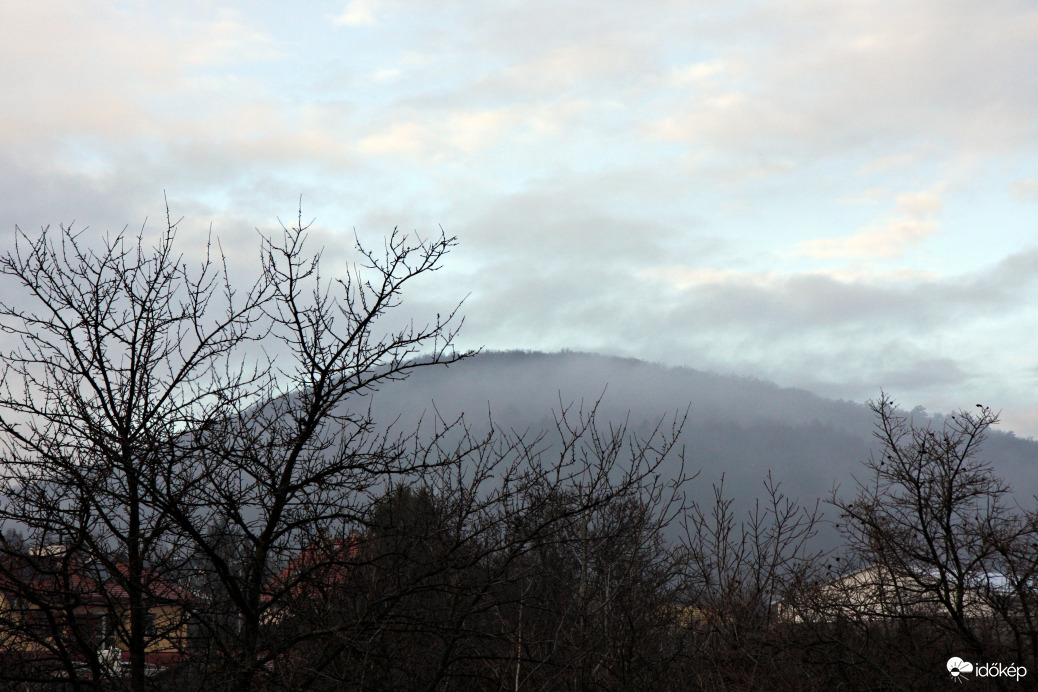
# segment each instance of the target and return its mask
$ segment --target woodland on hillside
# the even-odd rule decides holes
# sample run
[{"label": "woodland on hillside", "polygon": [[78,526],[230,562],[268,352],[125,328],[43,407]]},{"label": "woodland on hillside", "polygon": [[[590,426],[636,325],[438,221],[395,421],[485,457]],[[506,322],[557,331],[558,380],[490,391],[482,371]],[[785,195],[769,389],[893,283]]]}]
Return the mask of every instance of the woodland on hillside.
[{"label": "woodland on hillside", "polygon": [[[391,234],[379,250],[357,246],[358,264],[333,278],[321,272],[321,253],[310,253],[303,218],[261,243],[262,273],[253,284],[235,287],[215,246],[199,266],[179,253],[172,221],[156,241],[117,233],[97,245],[68,228],[22,236],[16,249],[0,259],[0,273],[22,289],[0,307],[5,342],[0,397],[0,678],[9,689],[246,690],[565,690],[942,689],[949,681],[948,659],[1038,666],[1038,513],[1020,507],[982,454],[982,443],[998,414],[981,406],[922,424],[882,394],[871,405],[880,452],[862,460],[858,483],[815,506],[786,495],[781,477],[765,476],[763,498],[746,514],[720,481],[705,501],[689,492],[701,480],[682,463],[681,430],[697,412],[686,409],[637,429],[602,419],[597,404],[558,404],[543,430],[479,429],[435,412],[413,429],[378,424],[368,397],[414,371],[446,367],[472,356],[453,347],[462,321],[455,306],[424,325],[393,320],[407,287],[439,267],[456,240]],[[837,532],[839,547],[821,549],[814,540],[823,527]]]}]

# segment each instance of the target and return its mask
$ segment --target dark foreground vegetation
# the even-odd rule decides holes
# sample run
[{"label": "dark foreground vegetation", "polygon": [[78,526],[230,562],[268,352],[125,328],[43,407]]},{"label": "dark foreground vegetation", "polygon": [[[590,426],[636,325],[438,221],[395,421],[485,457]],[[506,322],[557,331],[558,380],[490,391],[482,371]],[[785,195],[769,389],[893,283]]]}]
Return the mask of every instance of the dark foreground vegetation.
[{"label": "dark foreground vegetation", "polygon": [[371,416],[367,395],[418,368],[445,367],[470,354],[455,352],[456,310],[420,326],[388,327],[411,280],[435,270],[455,242],[446,236],[420,242],[394,233],[377,253],[358,246],[359,264],[329,280],[320,273],[320,256],[307,254],[302,221],[262,243],[262,275],[252,286],[233,287],[216,253],[199,266],[177,254],[173,222],[149,250],[143,238],[118,235],[97,243],[66,229],[21,238],[16,250],[0,260],[0,272],[24,290],[0,306],[5,343],[0,401],[0,686],[15,690],[568,690],[943,689],[953,682],[949,658],[1027,668],[1022,680],[961,672],[975,687],[1014,688],[1038,678],[1038,515],[1013,504],[1007,488],[978,454],[996,414],[983,407],[949,416],[941,426],[917,425],[885,396],[872,404],[882,452],[864,462],[857,487],[834,494],[826,511],[844,541],[837,552],[813,548],[823,509],[784,496],[780,479],[765,478],[762,501],[745,516],[719,484],[710,503],[688,499],[695,475],[671,471],[684,452],[675,443],[688,412],[679,412],[644,435],[599,420],[596,406],[560,405],[546,431],[476,430],[465,422],[432,415],[413,431],[380,427]]}]

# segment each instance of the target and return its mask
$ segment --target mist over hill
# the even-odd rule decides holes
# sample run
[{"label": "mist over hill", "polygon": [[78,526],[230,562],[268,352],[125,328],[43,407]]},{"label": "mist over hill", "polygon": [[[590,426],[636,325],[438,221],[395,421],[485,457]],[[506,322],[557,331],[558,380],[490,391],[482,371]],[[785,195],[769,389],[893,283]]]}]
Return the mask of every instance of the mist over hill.
[{"label": "mist over hill", "polygon": [[[877,443],[873,436],[874,417],[864,403],[830,400],[799,389],[785,388],[757,379],[716,374],[683,367],[670,367],[631,359],[580,353],[488,352],[446,367],[420,368],[404,381],[387,386],[372,396],[373,411],[380,420],[396,420],[403,430],[414,424],[424,412],[428,420],[434,409],[448,421],[464,413],[468,423],[485,428],[490,416],[494,424],[508,430],[535,432],[554,428],[553,412],[569,404],[587,409],[599,399],[599,420],[617,423],[627,420],[632,433],[647,434],[663,416],[689,414],[682,432],[686,471],[701,471],[691,491],[700,500],[710,497],[712,484],[724,477],[725,491],[743,504],[761,495],[763,481],[769,469],[787,494],[813,505],[814,499],[828,497],[836,485],[850,491],[854,476]],[[1010,483],[1019,502],[1029,507],[1038,488],[1038,443],[1001,430],[991,433],[980,451],[1001,477]],[[676,474],[679,461],[675,456],[663,471]],[[915,413],[916,421],[923,422],[925,414]],[[964,409],[976,402],[962,401]],[[939,426],[939,414],[931,420]]]}]

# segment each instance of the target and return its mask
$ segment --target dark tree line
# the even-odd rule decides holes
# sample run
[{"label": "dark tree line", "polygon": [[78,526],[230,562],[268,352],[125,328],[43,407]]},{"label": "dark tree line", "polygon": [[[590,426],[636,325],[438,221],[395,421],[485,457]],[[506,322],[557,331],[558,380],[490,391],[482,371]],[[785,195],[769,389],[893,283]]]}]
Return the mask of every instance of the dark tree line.
[{"label": "dark tree line", "polygon": [[197,265],[178,254],[174,222],[154,241],[122,233],[96,241],[69,229],[20,236],[16,248],[0,260],[0,271],[24,289],[17,301],[0,303],[6,350],[0,390],[0,679],[17,689],[373,690],[826,689],[923,688],[945,683],[944,661],[953,654],[1034,666],[1037,656],[1038,521],[1034,513],[1009,504],[1007,489],[977,455],[984,433],[998,418],[987,408],[946,418],[943,429],[917,427],[885,397],[874,405],[883,453],[868,461],[854,496],[831,498],[846,550],[828,554],[811,548],[823,521],[820,507],[803,507],[769,477],[755,511],[739,516],[721,486],[708,506],[686,499],[689,476],[662,477],[661,463],[676,455],[685,413],[663,421],[647,436],[599,420],[596,407],[559,406],[553,430],[518,432],[430,415],[415,431],[381,427],[369,413],[369,394],[420,367],[444,367],[468,355],[453,348],[460,321],[455,308],[425,325],[389,326],[412,279],[436,271],[456,241],[443,235],[423,241],[394,232],[377,253],[357,244],[358,263],[329,280],[308,247],[303,219],[260,242],[262,273],[251,287],[234,287],[215,248]]}]

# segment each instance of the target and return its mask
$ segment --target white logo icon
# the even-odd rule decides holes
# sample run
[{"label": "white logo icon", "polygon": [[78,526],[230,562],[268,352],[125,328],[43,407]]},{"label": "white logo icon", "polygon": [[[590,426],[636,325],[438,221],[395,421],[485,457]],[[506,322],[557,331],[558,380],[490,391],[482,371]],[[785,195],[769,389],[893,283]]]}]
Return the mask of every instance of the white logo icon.
[{"label": "white logo icon", "polygon": [[960,674],[971,673],[975,670],[973,664],[958,657],[952,657],[947,662],[947,668],[953,678],[957,678]]}]

